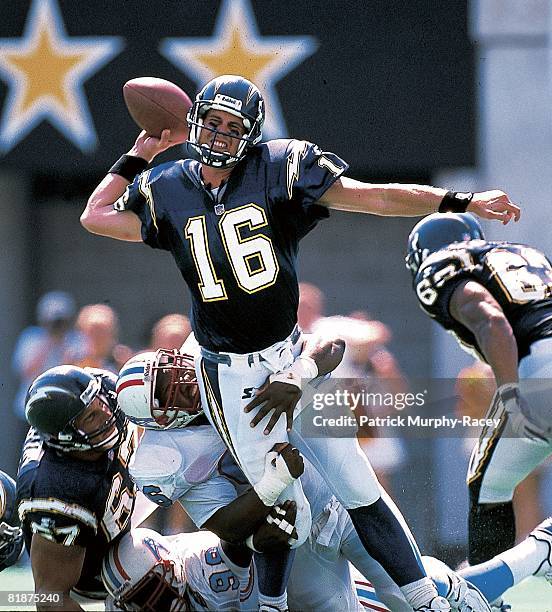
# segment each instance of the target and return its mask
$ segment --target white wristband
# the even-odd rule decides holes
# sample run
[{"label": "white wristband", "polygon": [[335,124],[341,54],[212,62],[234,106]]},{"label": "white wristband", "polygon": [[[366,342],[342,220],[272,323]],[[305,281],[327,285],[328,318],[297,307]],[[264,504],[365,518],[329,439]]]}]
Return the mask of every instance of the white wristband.
[{"label": "white wristband", "polygon": [[319,375],[318,367],[312,358],[304,355],[299,355],[290,367],[280,372],[273,374],[269,377],[269,382],[280,382],[294,385],[301,388],[301,381],[304,379],[309,381],[315,378]]},{"label": "white wristband", "polygon": [[[262,479],[254,485],[254,489],[263,504],[270,507],[274,505],[280,495],[286,487],[293,483],[297,479],[292,476],[282,455],[274,451],[270,451],[265,458],[265,470]],[[275,459],[275,466],[271,463]]]}]

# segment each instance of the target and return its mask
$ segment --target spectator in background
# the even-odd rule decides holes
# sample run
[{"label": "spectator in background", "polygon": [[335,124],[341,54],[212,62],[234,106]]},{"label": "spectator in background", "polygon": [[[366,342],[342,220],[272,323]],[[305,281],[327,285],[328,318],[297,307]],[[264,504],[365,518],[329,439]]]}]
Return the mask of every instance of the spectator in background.
[{"label": "spectator in background", "polygon": [[[332,379],[356,379],[346,386],[349,391],[361,391],[360,387],[369,392],[394,393],[405,393],[408,389],[408,384],[395,358],[385,345],[391,340],[392,335],[390,329],[380,321],[374,320],[364,311],[356,311],[347,316],[324,316],[324,293],[312,283],[302,282],[299,286],[298,324],[304,332],[330,336],[337,335],[346,342],[346,350],[342,361],[332,373]],[[385,432],[363,426],[359,429],[358,438],[361,445],[384,488],[391,490],[389,476],[403,465],[406,455],[402,441],[397,438],[385,437]],[[393,407],[364,406],[356,411],[369,416],[385,416]]]},{"label": "spectator in background", "polygon": [[150,343],[150,350],[154,351],[160,348],[172,349],[175,348],[180,348],[188,336],[191,332],[191,327],[188,317],[181,314],[173,313],[163,317],[153,326]]},{"label": "spectator in background", "polygon": [[53,291],[45,294],[38,301],[36,311],[36,317],[38,325],[28,327],[22,331],[17,341],[13,357],[13,368],[20,381],[20,386],[16,396],[14,408],[16,415],[24,421],[24,401],[27,390],[31,382],[42,372],[52,367],[65,363],[72,363],[82,358],[84,354],[85,344],[82,336],[74,329],[73,325],[76,309],[75,301],[70,294],[60,291]]},{"label": "spectator in background", "polygon": [[83,307],[78,314],[75,327],[85,339],[86,345],[86,352],[82,359],[75,364],[81,367],[91,367],[109,370],[117,374],[122,365],[132,356],[133,352],[130,348],[124,345],[118,344],[119,334],[119,321],[115,310],[106,304],[90,304]]},{"label": "spectator in background", "polygon": [[305,282],[300,282],[299,287],[298,324],[302,331],[306,333],[311,333],[314,325],[317,321],[323,317],[324,309],[324,295],[320,289],[311,283]]}]

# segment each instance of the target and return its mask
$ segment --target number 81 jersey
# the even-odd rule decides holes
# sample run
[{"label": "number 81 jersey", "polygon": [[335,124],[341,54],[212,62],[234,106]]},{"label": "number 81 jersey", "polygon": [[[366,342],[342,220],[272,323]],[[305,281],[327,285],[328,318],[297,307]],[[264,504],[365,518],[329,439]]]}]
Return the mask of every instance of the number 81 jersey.
[{"label": "number 81 jersey", "polygon": [[518,345],[519,359],[527,355],[533,342],[552,335],[552,265],[545,255],[534,248],[520,244],[475,240],[470,242],[455,243],[430,255],[422,264],[414,280],[414,288],[422,309],[445,328],[455,334],[463,345],[476,351],[481,357],[481,352],[472,333],[449,315],[449,302],[454,291],[464,280],[473,280],[485,287],[499,303],[511,326]]}]

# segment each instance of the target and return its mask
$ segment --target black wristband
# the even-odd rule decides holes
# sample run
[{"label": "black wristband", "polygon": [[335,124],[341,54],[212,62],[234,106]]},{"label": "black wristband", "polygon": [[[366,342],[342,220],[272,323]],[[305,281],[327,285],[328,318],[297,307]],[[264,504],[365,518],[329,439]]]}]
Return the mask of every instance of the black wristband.
[{"label": "black wristband", "polygon": [[121,176],[130,182],[134,180],[135,176],[145,170],[149,164],[149,162],[142,158],[126,154],[121,156],[109,170],[109,173],[116,174]]},{"label": "black wristband", "polygon": [[461,192],[447,191],[440,204],[438,210],[441,213],[449,212],[458,213],[464,213],[474,196],[474,192]]}]

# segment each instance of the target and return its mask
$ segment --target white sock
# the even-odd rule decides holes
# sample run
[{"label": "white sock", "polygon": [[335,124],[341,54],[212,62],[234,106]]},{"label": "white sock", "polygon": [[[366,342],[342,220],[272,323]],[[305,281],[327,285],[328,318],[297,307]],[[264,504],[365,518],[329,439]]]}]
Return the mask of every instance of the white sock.
[{"label": "white sock", "polygon": [[433,598],[438,596],[437,588],[433,582],[428,576],[399,588],[408,602],[414,609],[428,604]]},{"label": "white sock", "polygon": [[495,557],[503,561],[509,568],[512,573],[515,584],[527,577],[535,573],[548,553],[548,545],[544,542],[539,541],[532,537],[528,537],[516,546],[499,554]]},{"label": "white sock", "polygon": [[269,609],[274,609],[274,611],[283,611],[288,609],[287,600],[287,591],[281,595],[277,597],[270,597],[266,596],[259,592],[258,600],[260,609],[264,605],[269,606]]}]

